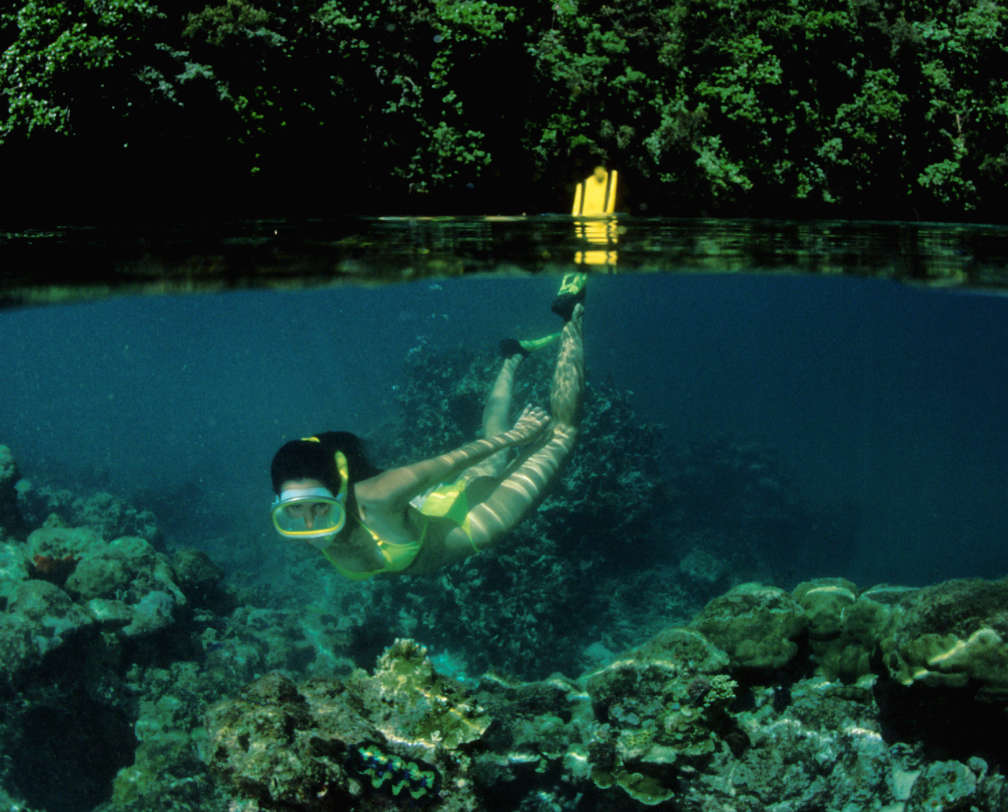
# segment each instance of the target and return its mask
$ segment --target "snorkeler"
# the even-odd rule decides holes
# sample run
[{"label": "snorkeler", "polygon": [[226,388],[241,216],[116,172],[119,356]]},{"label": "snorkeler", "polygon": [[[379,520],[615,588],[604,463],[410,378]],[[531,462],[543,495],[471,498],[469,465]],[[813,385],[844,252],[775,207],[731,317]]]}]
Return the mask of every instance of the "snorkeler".
[{"label": "snorkeler", "polygon": [[[480,551],[497,542],[535,507],[571,452],[577,437],[584,383],[582,326],[585,274],[567,274],[551,308],[565,320],[561,332],[533,341],[502,340],[503,363],[492,387],[483,414],[482,437],[445,454],[384,472],[370,466],[357,436],[344,432],[329,432],[285,443],[272,459],[271,474],[275,498],[271,512],[275,528],[284,537],[304,541],[320,550],[342,575],[358,581],[383,573],[426,574]],[[514,375],[524,356],[558,337],[560,345],[551,387],[549,416],[543,409],[528,406],[508,430]]]}]

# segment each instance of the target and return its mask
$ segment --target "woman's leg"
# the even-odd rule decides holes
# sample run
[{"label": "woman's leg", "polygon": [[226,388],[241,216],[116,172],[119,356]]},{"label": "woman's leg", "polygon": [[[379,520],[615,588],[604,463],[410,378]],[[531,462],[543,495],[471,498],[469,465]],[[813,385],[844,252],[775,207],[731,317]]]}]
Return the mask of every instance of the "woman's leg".
[{"label": "woman's leg", "polygon": [[523,359],[523,354],[515,354],[505,358],[488,396],[484,409],[482,419],[482,437],[493,437],[510,429],[509,416],[511,408],[513,387],[515,371]]},{"label": "woman's leg", "polygon": [[573,310],[571,317],[565,324],[561,336],[561,343],[553,379],[550,398],[551,413],[554,424],[568,427],[576,432],[579,423],[585,382],[584,374],[583,323],[583,305],[577,304]]},{"label": "woman's leg", "polygon": [[[510,428],[509,415],[511,411],[513,386],[515,372],[524,356],[519,353],[505,358],[489,394],[484,408],[482,420],[482,437],[492,437],[504,433]],[[467,471],[466,476],[472,479],[487,477],[498,478],[503,474],[509,459],[509,450],[505,449],[489,457]]]},{"label": "woman's leg", "polygon": [[537,503],[564,463],[575,443],[584,387],[584,359],[582,326],[583,308],[580,304],[575,307],[561,334],[561,344],[554,374],[550,400],[553,420],[546,441],[516,468],[482,501],[469,511],[465,528],[459,527],[449,532],[445,540],[447,549],[456,554],[470,553],[490,545],[517,524]]}]

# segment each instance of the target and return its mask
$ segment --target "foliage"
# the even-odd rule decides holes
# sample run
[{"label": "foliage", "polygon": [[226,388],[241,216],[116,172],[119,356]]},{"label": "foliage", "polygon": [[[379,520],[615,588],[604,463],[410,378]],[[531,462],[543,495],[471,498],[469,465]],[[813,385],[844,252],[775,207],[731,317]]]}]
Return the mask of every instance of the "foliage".
[{"label": "foliage", "polygon": [[18,35],[4,50],[0,63],[3,93],[7,101],[7,114],[0,121],[0,136],[5,142],[13,136],[86,135],[90,126],[99,121],[116,121],[130,112],[119,107],[129,107],[134,97],[141,96],[142,85],[134,58],[142,48],[154,44],[145,41],[145,36],[163,16],[153,5],[142,0],[120,0],[104,3],[47,2],[31,0],[15,11],[4,12],[1,19],[6,30],[17,29]]},{"label": "foliage", "polygon": [[565,210],[570,185],[599,161],[623,170],[625,207],[653,213],[867,216],[1002,217],[1008,168],[1008,6],[999,0],[905,0],[689,0],[565,1],[520,6],[480,0],[300,0],[211,0],[201,3],[154,0],[19,0],[0,9],[0,151],[13,185],[25,199],[46,182],[88,200],[94,183],[172,203],[223,205],[319,212],[428,209],[446,211]]}]

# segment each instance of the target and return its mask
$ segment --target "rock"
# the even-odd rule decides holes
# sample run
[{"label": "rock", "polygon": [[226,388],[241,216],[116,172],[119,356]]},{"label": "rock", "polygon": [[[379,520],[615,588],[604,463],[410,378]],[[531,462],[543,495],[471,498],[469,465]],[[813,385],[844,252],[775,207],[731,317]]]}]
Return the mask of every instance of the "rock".
[{"label": "rock", "polygon": [[903,595],[893,609],[893,619],[880,643],[884,662],[892,678],[905,685],[916,684],[962,687],[975,680],[986,697],[1000,701],[1008,700],[1008,579],[989,581],[978,579],[959,579],[912,591]]},{"label": "rock", "polygon": [[813,659],[823,675],[850,683],[872,672],[872,658],[876,655],[881,640],[889,626],[892,615],[891,607],[886,601],[885,588],[877,588],[858,595],[856,585],[844,579],[824,578],[802,583],[791,594],[801,606],[809,622],[809,638]]},{"label": "rock", "polygon": [[150,634],[163,630],[173,624],[177,603],[175,597],[170,593],[160,590],[152,590],[146,594],[132,608],[132,616],[129,624],[123,628],[123,633],[128,637],[136,637]]},{"label": "rock", "polygon": [[136,572],[125,558],[114,555],[103,542],[100,550],[94,552],[78,564],[74,571],[67,580],[66,587],[77,599],[85,601],[95,598],[125,599],[130,590]]},{"label": "rock", "polygon": [[62,590],[46,581],[36,580],[28,580],[18,585],[11,597],[7,609],[10,614],[19,615],[35,623],[39,631],[55,645],[74,632],[93,623],[93,619]]},{"label": "rock", "polygon": [[802,608],[809,623],[809,634],[814,639],[829,639],[837,636],[843,631],[845,612],[853,605],[857,598],[857,587],[853,583],[840,578],[822,578],[800,584],[793,590],[792,595]]},{"label": "rock", "polygon": [[151,511],[136,508],[120,498],[106,492],[97,492],[81,496],[66,489],[55,489],[45,485],[34,485],[21,480],[18,491],[18,506],[22,515],[30,526],[38,527],[49,517],[56,515],[61,522],[73,527],[87,527],[99,536],[108,539],[126,536],[139,536],[155,544],[160,540],[161,534],[156,518]]},{"label": "rock", "polygon": [[3,655],[0,664],[9,680],[24,669],[38,665],[44,657],[70,641],[77,635],[93,626],[96,621],[60,589],[47,581],[31,579],[18,583],[10,593],[6,613],[0,616],[0,651]]},{"label": "rock", "polygon": [[244,685],[270,671],[279,670],[301,673],[320,673],[331,676],[335,673],[349,673],[356,666],[341,651],[341,638],[323,624],[314,624],[313,615],[291,610],[279,610],[242,606],[231,613],[220,633],[212,628],[207,630],[203,643],[206,653],[206,668],[228,681]]},{"label": "rock", "polygon": [[29,575],[28,561],[24,544],[14,544],[0,543],[0,611],[5,606],[17,584],[28,579]]},{"label": "rock", "polygon": [[725,561],[701,547],[694,547],[679,561],[678,570],[681,576],[687,580],[707,588],[711,588],[724,582],[729,572],[729,566]]},{"label": "rock", "polygon": [[100,535],[92,529],[83,527],[66,527],[61,524],[56,526],[44,526],[34,531],[28,536],[27,545],[30,557],[43,556],[59,559],[71,556],[81,558],[91,551],[104,545],[104,541]]},{"label": "rock", "polygon": [[86,610],[102,627],[119,628],[129,625],[133,618],[133,611],[129,605],[121,601],[102,598],[92,598],[84,604]]},{"label": "rock", "polygon": [[24,617],[3,612],[0,616],[0,684],[12,682],[22,671],[37,665],[41,661],[42,653],[34,638],[34,634],[37,624]]},{"label": "rock", "polygon": [[602,790],[616,785],[632,798],[649,806],[660,803],[673,796],[678,773],[686,765],[696,767],[719,748],[721,735],[733,726],[725,711],[734,698],[736,683],[722,672],[728,669],[729,657],[692,628],[669,628],[635,650],[581,679],[598,720],[605,725],[612,750],[592,768],[592,780]]},{"label": "rock", "polygon": [[66,583],[67,590],[76,597],[86,600],[95,597],[114,598],[137,604],[151,590],[169,592],[177,605],[186,605],[186,597],[174,581],[175,575],[166,556],[156,551],[153,546],[144,539],[137,537],[122,537],[107,544],[99,543],[90,548]]},{"label": "rock", "polygon": [[691,625],[717,646],[729,655],[733,667],[740,668],[775,669],[784,667],[798,651],[796,638],[805,631],[809,623],[800,604],[782,589],[757,583],[744,583],[708,603]]},{"label": "rock", "polygon": [[962,810],[966,812],[976,808],[978,782],[977,777],[966,764],[956,761],[939,761],[929,765],[923,770],[914,783],[906,807],[906,812],[922,812]]},{"label": "rock", "polygon": [[68,597],[81,602],[87,609],[79,608],[90,620],[120,631],[127,636],[143,636],[163,630],[174,623],[177,608],[187,605],[186,597],[174,581],[174,573],[166,557],[140,537],[122,537],[107,543],[91,529],[51,526],[35,530],[28,538],[27,549],[32,558],[29,571],[35,580],[47,580],[64,587]]},{"label": "rock", "polygon": [[18,496],[16,485],[20,477],[15,459],[9,447],[0,444],[0,531],[10,536],[23,538],[24,524],[18,506]]},{"label": "rock", "polygon": [[110,800],[99,808],[105,812],[137,812],[141,810],[204,810],[222,812],[232,807],[222,793],[222,787],[215,785],[199,757],[199,752],[205,749],[206,735],[201,719],[210,701],[216,701],[223,686],[209,680],[200,665],[194,662],[174,662],[167,668],[150,667],[135,673],[137,680],[134,686],[137,715],[132,728],[137,741],[130,764],[120,769],[115,777]]},{"label": "rock", "polygon": [[203,603],[215,589],[223,577],[223,570],[212,561],[209,556],[201,551],[193,549],[183,549],[175,552],[171,559],[171,566],[175,576],[175,581],[186,596],[198,603]]},{"label": "rock", "polygon": [[397,641],[382,657],[373,675],[358,672],[346,681],[316,680],[299,685],[275,672],[253,683],[239,698],[216,703],[207,713],[209,765],[216,773],[264,808],[286,808],[292,805],[311,810],[346,808],[378,811],[403,804],[424,805],[436,798],[439,810],[478,810],[471,774],[472,762],[462,748],[481,739],[490,721],[459,685],[435,674],[423,648],[410,641]]}]

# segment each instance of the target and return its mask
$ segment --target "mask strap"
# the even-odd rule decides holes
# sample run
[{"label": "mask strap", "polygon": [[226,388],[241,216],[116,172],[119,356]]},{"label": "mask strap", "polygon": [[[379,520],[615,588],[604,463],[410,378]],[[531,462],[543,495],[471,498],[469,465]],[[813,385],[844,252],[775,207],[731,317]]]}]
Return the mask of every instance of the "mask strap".
[{"label": "mask strap", "polygon": [[348,462],[345,456],[342,452],[337,450],[334,455],[336,466],[341,478],[341,482],[337,498],[344,503],[347,497],[349,480],[349,471]]}]

